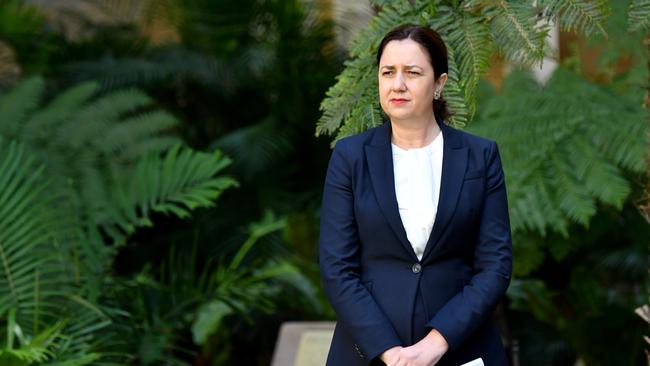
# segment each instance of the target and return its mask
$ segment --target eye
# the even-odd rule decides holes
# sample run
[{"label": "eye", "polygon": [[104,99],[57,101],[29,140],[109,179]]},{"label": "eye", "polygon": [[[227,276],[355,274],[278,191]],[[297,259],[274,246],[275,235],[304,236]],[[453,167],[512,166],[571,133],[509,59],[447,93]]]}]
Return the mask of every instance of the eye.
[{"label": "eye", "polygon": [[421,75],[421,73],[420,72],[411,70],[412,71],[408,71],[408,74],[411,75]]},{"label": "eye", "polygon": [[389,76],[393,74],[393,71],[390,71],[386,70],[388,71],[383,71],[382,74],[382,76]]}]

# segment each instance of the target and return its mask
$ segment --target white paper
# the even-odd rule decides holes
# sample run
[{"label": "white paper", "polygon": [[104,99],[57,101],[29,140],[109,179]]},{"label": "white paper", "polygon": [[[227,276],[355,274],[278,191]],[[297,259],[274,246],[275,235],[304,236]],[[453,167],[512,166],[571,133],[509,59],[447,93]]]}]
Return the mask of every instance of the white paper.
[{"label": "white paper", "polygon": [[481,357],[476,359],[462,365],[460,366],[484,366],[484,364]]}]

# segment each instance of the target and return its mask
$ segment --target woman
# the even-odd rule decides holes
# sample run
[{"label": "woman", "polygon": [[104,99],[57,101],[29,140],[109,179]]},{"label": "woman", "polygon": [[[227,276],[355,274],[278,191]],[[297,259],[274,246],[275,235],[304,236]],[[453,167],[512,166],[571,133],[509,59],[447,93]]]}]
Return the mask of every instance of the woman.
[{"label": "woman", "polygon": [[447,127],[442,120],[450,115],[441,96],[447,77],[447,50],[439,35],[428,28],[406,25],[389,32],[381,42],[377,55],[380,105],[391,121],[363,133],[339,140],[333,152],[326,177],[321,215],[320,264],[324,287],[338,317],[327,364],[334,366],[385,364],[389,366],[434,365],[460,365],[479,358],[488,366],[507,365],[507,359],[491,314],[505,293],[511,274],[511,239],[504,177],[497,147],[495,142]]}]

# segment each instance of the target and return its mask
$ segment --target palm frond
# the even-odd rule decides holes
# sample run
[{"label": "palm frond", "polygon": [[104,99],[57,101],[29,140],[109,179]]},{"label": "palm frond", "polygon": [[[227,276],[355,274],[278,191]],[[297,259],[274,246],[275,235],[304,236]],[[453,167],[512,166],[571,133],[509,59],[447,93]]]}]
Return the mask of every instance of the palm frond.
[{"label": "palm frond", "polygon": [[286,221],[268,213],[259,222],[251,224],[249,237],[242,245],[228,264],[224,263],[218,267],[213,276],[214,286],[212,299],[206,302],[197,310],[192,326],[193,340],[198,344],[204,344],[211,335],[218,334],[220,330],[219,326],[224,319],[233,313],[248,319],[251,308],[267,313],[273,311],[275,307],[271,299],[281,294],[281,290],[285,285],[311,295],[315,290],[300,272],[297,267],[287,260],[276,261],[268,259],[254,267],[251,271],[251,267],[242,265],[244,260],[261,238],[286,227]]},{"label": "palm frond", "polygon": [[[84,307],[73,306],[70,295],[76,291],[71,280],[70,253],[61,251],[55,244],[56,238],[54,234],[62,231],[58,226],[66,224],[53,209],[53,203],[57,201],[57,192],[52,190],[53,185],[47,182],[43,166],[36,163],[36,157],[25,150],[25,146],[15,142],[7,143],[0,138],[0,216],[0,269],[0,314],[7,314],[6,325],[9,334],[16,332],[17,344],[8,343],[8,348],[0,350],[0,359],[19,359],[24,361],[45,363],[57,358],[62,364],[77,365],[88,364],[99,357],[91,351],[93,344],[92,336],[86,332],[90,329],[100,329],[109,324],[105,317],[99,316],[95,311],[84,317]],[[70,345],[77,350],[76,355],[61,356]],[[69,322],[64,321],[74,316],[76,320]],[[4,317],[0,315],[0,329]],[[80,294],[74,294],[76,298],[81,299]]]},{"label": "palm frond", "polygon": [[211,206],[224,190],[237,185],[235,179],[216,175],[231,163],[230,159],[224,156],[218,151],[211,154],[192,151],[178,145],[168,151],[163,158],[156,154],[151,154],[140,160],[131,173],[122,177],[125,181],[117,181],[111,196],[115,203],[111,209],[111,215],[105,217],[111,221],[102,223],[110,232],[117,233],[111,226],[117,225],[121,231],[130,234],[139,226],[151,226],[150,215],[154,212],[159,212],[167,214],[173,214],[180,217],[187,217],[191,211],[197,208]]},{"label": "palm frond", "polygon": [[24,147],[12,141],[9,145],[4,143],[0,145],[0,204],[0,262],[2,266],[2,277],[0,277],[0,314],[11,308],[18,309],[17,316],[22,324],[22,305],[21,301],[34,296],[34,284],[38,281],[35,273],[40,269],[42,274],[49,275],[51,270],[56,273],[60,270],[42,265],[52,259],[42,257],[38,260],[31,260],[26,254],[34,251],[39,252],[41,247],[47,245],[52,238],[48,235],[48,229],[52,220],[46,207],[48,200],[42,195],[47,186],[38,180],[43,176],[43,168],[36,165],[33,158],[26,155]]}]

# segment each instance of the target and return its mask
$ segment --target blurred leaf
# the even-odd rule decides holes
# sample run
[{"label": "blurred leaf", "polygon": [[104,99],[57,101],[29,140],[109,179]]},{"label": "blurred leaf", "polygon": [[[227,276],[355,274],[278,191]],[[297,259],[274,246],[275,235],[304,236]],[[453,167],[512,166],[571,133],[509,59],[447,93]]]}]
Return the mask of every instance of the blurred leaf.
[{"label": "blurred leaf", "polygon": [[226,304],[219,300],[215,300],[202,305],[199,309],[197,313],[196,319],[193,323],[192,327],[193,341],[197,344],[205,344],[208,339],[208,337],[217,332],[223,318],[233,313],[233,310]]}]

